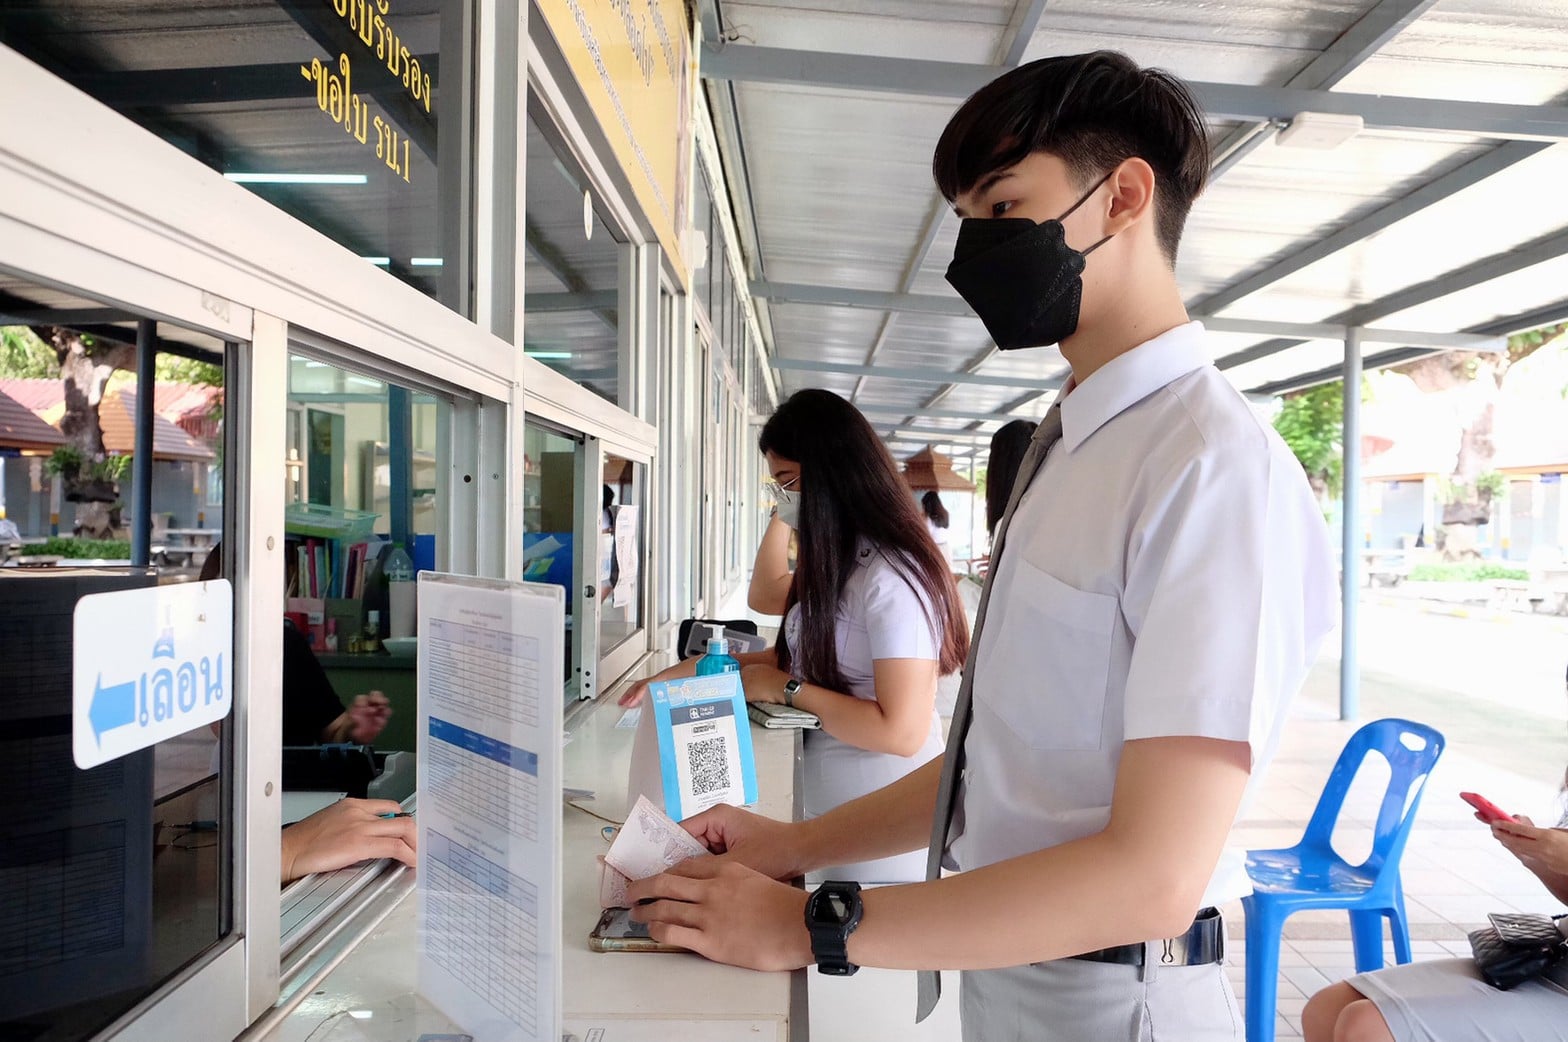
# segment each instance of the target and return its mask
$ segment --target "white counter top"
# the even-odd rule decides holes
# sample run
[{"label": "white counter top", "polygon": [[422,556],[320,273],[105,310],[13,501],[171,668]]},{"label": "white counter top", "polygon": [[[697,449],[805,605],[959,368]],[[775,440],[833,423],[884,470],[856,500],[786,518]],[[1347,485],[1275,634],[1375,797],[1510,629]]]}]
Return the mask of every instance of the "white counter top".
[{"label": "white counter top", "polygon": [[[710,963],[692,954],[593,953],[586,941],[599,916],[597,857],[609,847],[601,832],[606,822],[569,806],[564,809],[562,957],[565,1029],[585,1042],[640,1042],[644,1039],[688,1039],[699,1042],[741,1039],[780,1042],[799,1041],[806,1035],[805,973],[758,973]],[[413,1042],[423,1033],[452,1033],[459,1030],[415,994],[417,903],[406,895],[377,927],[284,1019],[260,1038],[272,1042]],[[634,730],[616,727],[623,710],[605,701],[574,723],[565,753],[564,785],[596,792],[596,799],[579,802],[610,819],[623,820],[626,809],[626,782]],[[794,817],[799,733],[752,728],[760,794],[758,812],[783,819]]]}]

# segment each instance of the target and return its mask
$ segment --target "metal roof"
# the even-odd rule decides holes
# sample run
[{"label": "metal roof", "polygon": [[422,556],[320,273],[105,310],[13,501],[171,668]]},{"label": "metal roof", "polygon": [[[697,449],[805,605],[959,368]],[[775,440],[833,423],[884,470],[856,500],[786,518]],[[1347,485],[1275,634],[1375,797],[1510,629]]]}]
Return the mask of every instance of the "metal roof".
[{"label": "metal roof", "polygon": [[[1368,368],[1409,358],[1499,335],[1568,318],[1568,148],[1568,23],[1560,0],[1232,0],[1176,5],[1154,0],[1020,0],[935,3],[891,0],[699,0],[703,75],[730,148],[724,158],[734,198],[748,200],[758,251],[747,259],[785,391],[820,385],[852,397],[884,434],[917,427],[898,446],[937,441],[932,431],[965,431],[947,444],[966,447],[1014,413],[1036,417],[1067,367],[1054,348],[999,357],[984,330],[942,279],[959,224],[930,183],[930,150],[959,100],[1018,61],[1108,47],[1191,80],[1210,118],[1216,176],[1189,219],[1176,274],[1193,315],[1211,320],[1218,363],[1240,390],[1270,395],[1330,378],[1344,357],[1344,326],[1371,326],[1400,332],[1362,345]],[[1317,151],[1276,144],[1276,132],[1301,110],[1362,114],[1367,129],[1335,150]]]}]

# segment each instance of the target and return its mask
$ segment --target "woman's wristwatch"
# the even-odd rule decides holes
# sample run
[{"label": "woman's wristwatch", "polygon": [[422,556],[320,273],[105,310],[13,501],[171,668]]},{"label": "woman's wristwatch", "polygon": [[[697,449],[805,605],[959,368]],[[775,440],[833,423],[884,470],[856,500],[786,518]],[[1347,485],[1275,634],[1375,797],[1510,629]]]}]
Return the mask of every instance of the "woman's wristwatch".
[{"label": "woman's wristwatch", "polygon": [[787,707],[794,708],[794,695],[804,686],[802,680],[791,677],[785,684],[783,688],[784,703]]}]

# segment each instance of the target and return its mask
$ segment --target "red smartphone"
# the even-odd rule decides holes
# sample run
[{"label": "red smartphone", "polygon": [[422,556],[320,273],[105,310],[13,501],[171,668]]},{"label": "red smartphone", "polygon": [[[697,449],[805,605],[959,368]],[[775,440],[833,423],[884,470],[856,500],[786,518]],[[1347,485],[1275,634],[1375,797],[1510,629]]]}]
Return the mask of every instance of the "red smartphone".
[{"label": "red smartphone", "polygon": [[1513,817],[1483,796],[1473,792],[1460,792],[1460,798],[1477,810],[1482,816],[1486,823],[1490,825],[1499,821],[1512,821]]}]

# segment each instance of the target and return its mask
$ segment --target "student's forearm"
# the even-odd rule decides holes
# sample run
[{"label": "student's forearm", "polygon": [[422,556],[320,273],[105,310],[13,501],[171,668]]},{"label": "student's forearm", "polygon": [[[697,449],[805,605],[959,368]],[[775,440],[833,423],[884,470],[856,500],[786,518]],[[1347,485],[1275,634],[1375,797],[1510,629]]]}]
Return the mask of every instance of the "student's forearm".
[{"label": "student's forearm", "polygon": [[930,714],[893,716],[887,713],[877,700],[859,698],[807,683],[794,695],[794,705],[819,717],[824,731],[847,744],[870,751],[910,757],[920,750],[930,731]]},{"label": "student's forearm", "polygon": [[347,741],[353,730],[354,723],[349,713],[345,711],[323,728],[321,735],[321,741],[328,744],[334,744]]},{"label": "student's forearm", "polygon": [[865,910],[861,926],[850,938],[849,958],[858,965],[900,969],[978,969],[997,968],[1061,958],[1116,945],[1176,935],[1190,923],[1196,907],[1172,907],[1165,899],[1157,864],[1142,862],[1102,834],[929,883],[879,888],[863,893]]},{"label": "student's forearm", "polygon": [[1559,903],[1568,905],[1568,874],[1555,871],[1543,865],[1534,865],[1526,863],[1526,867],[1530,869]]},{"label": "student's forearm", "polygon": [[804,872],[832,865],[880,859],[928,846],[943,758],[938,757],[894,783],[841,806],[824,815],[799,824]]},{"label": "student's forearm", "polygon": [[[863,923],[850,940],[850,959],[860,964],[893,968],[982,969],[1045,961],[1117,945],[1176,936],[1190,925],[1228,837],[1248,776],[1248,744],[1191,737],[1130,741],[1124,745],[1108,826],[1097,834],[930,883],[874,890],[866,896]],[[1171,786],[1169,778],[1183,778],[1183,785]]]},{"label": "student's forearm", "polygon": [[792,581],[788,560],[788,549],[793,529],[774,518],[767,527],[754,561],[752,576],[748,588],[748,606],[754,611],[769,615],[782,615]]},{"label": "student's forearm", "polygon": [[[682,660],[656,674],[651,680],[668,680],[695,676],[697,664],[700,660],[700,656]],[[763,651],[731,653],[731,657],[735,659],[742,667],[755,664],[776,665],[776,654],[771,648]]]}]

